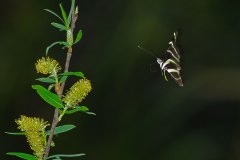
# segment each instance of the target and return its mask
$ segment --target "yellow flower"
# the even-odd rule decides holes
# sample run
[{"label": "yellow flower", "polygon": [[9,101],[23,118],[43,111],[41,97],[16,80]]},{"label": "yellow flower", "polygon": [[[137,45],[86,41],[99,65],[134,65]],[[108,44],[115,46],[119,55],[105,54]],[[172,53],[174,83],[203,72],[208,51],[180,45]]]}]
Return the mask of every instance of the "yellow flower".
[{"label": "yellow flower", "polygon": [[27,117],[22,115],[20,118],[15,121],[18,125],[18,128],[24,133],[27,138],[28,144],[29,142],[30,147],[34,152],[34,154],[37,158],[42,160],[44,154],[46,142],[45,126],[46,128],[47,124],[48,123],[43,121],[45,120],[33,117]]},{"label": "yellow flower", "polygon": [[37,60],[37,63],[35,65],[37,72],[37,73],[48,74],[55,74],[62,69],[61,68],[61,67],[57,61],[49,57],[42,57],[41,59]]},{"label": "yellow flower", "polygon": [[80,103],[88,94],[91,90],[92,89],[90,81],[88,79],[84,78],[85,79],[82,79],[75,83],[70,89],[64,97],[63,100],[64,103],[65,101],[66,106],[70,108],[70,107],[74,107]]}]

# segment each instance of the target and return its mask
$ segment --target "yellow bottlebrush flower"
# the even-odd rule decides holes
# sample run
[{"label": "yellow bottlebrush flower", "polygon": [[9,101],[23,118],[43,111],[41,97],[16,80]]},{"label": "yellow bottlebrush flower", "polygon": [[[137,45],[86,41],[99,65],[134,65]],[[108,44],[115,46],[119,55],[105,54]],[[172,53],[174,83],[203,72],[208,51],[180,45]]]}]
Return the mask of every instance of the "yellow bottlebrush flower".
[{"label": "yellow bottlebrush flower", "polygon": [[62,69],[61,68],[61,67],[57,61],[49,57],[42,57],[41,59],[37,60],[37,63],[35,65],[37,72],[37,73],[48,74],[55,74]]},{"label": "yellow bottlebrush flower", "polygon": [[15,121],[18,125],[18,128],[24,133],[27,138],[28,144],[29,142],[30,147],[34,152],[34,154],[37,158],[42,160],[44,154],[46,142],[45,127],[47,126],[47,122],[46,122],[42,119],[37,118],[33,117],[27,117],[22,115],[20,118]]},{"label": "yellow bottlebrush flower", "polygon": [[92,89],[90,81],[88,79],[84,78],[85,79],[82,79],[75,83],[66,94],[63,99],[63,102],[65,102],[66,106],[70,108],[70,107],[74,107],[84,99],[88,94],[91,90]]}]

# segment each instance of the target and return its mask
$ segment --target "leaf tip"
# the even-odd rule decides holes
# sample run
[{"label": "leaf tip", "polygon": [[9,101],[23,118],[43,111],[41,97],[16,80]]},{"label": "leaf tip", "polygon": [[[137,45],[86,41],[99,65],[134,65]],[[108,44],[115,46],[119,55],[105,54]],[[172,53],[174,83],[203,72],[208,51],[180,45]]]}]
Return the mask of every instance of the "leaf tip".
[{"label": "leaf tip", "polygon": [[96,116],[96,113],[92,112],[87,112],[85,113],[91,115]]}]

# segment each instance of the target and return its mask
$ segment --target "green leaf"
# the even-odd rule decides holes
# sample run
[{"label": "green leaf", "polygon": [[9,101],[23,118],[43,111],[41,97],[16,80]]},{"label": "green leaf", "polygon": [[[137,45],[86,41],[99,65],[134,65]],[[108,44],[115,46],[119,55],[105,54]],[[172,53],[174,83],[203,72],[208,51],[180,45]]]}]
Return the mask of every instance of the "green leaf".
[{"label": "green leaf", "polygon": [[56,13],[48,9],[43,9],[46,11],[52,14],[58,18],[64,23],[65,23],[63,19]]},{"label": "green leaf", "polygon": [[24,135],[24,133],[22,132],[5,132],[6,134],[19,136],[20,135]]},{"label": "green leaf", "polygon": [[95,116],[97,115],[93,112],[85,112],[86,114]]},{"label": "green leaf", "polygon": [[59,109],[64,107],[62,103],[60,98],[55,94],[54,94],[45,88],[39,85],[32,85],[32,88],[36,90],[37,90],[37,92],[42,98],[44,100],[48,103],[56,108],[58,108]]},{"label": "green leaf", "polygon": [[58,75],[65,76],[75,76],[84,78],[84,74],[81,72],[65,72]]},{"label": "green leaf", "polygon": [[75,108],[71,110],[68,110],[64,113],[67,114],[72,114],[76,112],[86,112],[90,110],[85,106],[76,106]]},{"label": "green leaf", "polygon": [[63,25],[58,23],[52,22],[51,25],[59,29],[61,30],[59,31],[67,30],[67,28]]},{"label": "green leaf", "polygon": [[79,153],[81,154],[59,154],[50,156],[46,159],[58,158],[63,157],[70,157],[68,158],[75,157],[83,156],[86,154],[83,153]]},{"label": "green leaf", "polygon": [[75,40],[74,44],[79,42],[82,38],[82,30],[79,30],[79,31]]},{"label": "green leaf", "polygon": [[61,83],[65,82],[68,77],[69,76],[64,76],[60,79],[59,83]]},{"label": "green leaf", "polygon": [[72,14],[73,10],[75,7],[75,0],[72,0],[71,7],[70,11],[68,15],[68,21],[70,25],[70,23],[72,18]]},{"label": "green leaf", "polygon": [[49,49],[56,45],[62,45],[66,47],[70,46],[69,45],[67,42],[63,41],[59,41],[55,42],[50,45],[46,48],[46,56],[48,53]]},{"label": "green leaf", "polygon": [[55,88],[55,84],[52,84],[48,86],[48,90],[50,91],[54,86]]},{"label": "green leaf", "polygon": [[[64,125],[56,127],[54,134],[55,135],[69,131],[77,127],[74,125]],[[50,135],[50,130],[48,130],[47,132],[46,130],[46,135]]]},{"label": "green leaf", "polygon": [[69,24],[67,18],[66,13],[61,3],[60,2],[60,7],[63,19],[65,23],[65,27],[66,25],[68,28]]},{"label": "green leaf", "polygon": [[46,83],[55,83],[55,80],[51,78],[39,78],[35,80]]},{"label": "green leaf", "polygon": [[29,154],[18,152],[9,152],[5,154],[9,155],[14,156],[27,160],[36,160],[38,159],[34,156]]}]

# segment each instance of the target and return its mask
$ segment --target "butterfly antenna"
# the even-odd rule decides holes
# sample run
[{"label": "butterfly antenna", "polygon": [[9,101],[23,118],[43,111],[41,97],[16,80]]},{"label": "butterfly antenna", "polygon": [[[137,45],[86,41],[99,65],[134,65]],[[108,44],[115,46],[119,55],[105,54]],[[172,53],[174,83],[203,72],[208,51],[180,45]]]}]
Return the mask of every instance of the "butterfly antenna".
[{"label": "butterfly antenna", "polygon": [[151,55],[152,57],[157,58],[159,58],[155,56],[157,55],[152,54],[154,53],[138,45],[138,48]]}]

